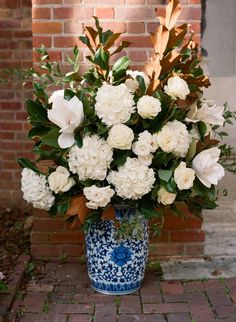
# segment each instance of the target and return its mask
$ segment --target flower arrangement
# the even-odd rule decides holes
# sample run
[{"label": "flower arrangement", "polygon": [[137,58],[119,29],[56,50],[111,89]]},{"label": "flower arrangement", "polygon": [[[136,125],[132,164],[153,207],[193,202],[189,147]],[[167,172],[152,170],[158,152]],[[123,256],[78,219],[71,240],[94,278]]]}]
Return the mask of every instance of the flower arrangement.
[{"label": "flower arrangement", "polygon": [[[160,18],[160,27],[150,36],[154,49],[152,58],[147,62],[144,72],[130,70],[130,58],[123,56],[111,64],[111,59],[125,48],[129,46],[129,42],[123,41],[118,44],[120,35],[109,30],[104,32],[95,16],[95,28],[88,26],[84,28],[84,35],[79,38],[89,48],[90,54],[87,58],[91,65],[90,69],[82,76],[79,71],[79,52],[76,46],[73,51],[73,57],[66,58],[72,70],[64,74],[58,62],[50,62],[48,53],[43,46],[37,50],[39,57],[39,68],[20,73],[22,79],[33,78],[33,86],[35,98],[27,100],[27,110],[32,127],[27,136],[35,142],[33,151],[37,156],[36,163],[20,157],[19,162],[23,169],[22,173],[22,189],[24,199],[35,207],[49,211],[49,215],[63,214],[72,224],[79,220],[86,230],[93,222],[102,219],[116,219],[112,205],[124,203],[138,208],[147,219],[160,219],[167,206],[179,215],[178,201],[185,202],[193,213],[199,214],[202,208],[215,208],[217,196],[216,185],[224,176],[224,168],[235,171],[235,161],[230,161],[231,147],[221,142],[225,132],[220,131],[219,127],[232,123],[231,119],[236,118],[235,113],[229,111],[227,106],[217,106],[215,102],[204,99],[202,88],[210,86],[210,82],[200,66],[199,49],[192,36],[187,40],[187,24],[175,25],[181,10],[179,0],[170,0],[166,10],[166,18]],[[52,164],[47,173],[42,173],[37,165],[40,160],[51,160]],[[139,225],[138,221],[123,224],[127,231]],[[49,96],[50,85],[57,86],[57,90]],[[118,229],[126,230],[118,225]]]}]

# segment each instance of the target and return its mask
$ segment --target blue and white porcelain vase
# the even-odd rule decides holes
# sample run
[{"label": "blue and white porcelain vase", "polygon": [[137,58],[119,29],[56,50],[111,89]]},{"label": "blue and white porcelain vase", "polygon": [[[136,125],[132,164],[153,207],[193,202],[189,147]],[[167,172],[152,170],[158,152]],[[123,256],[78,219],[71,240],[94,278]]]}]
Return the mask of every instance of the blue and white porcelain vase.
[{"label": "blue and white porcelain vase", "polygon": [[112,220],[106,220],[100,221],[92,224],[86,235],[87,261],[88,267],[88,272],[92,288],[101,293],[116,295],[129,294],[137,291],[140,287],[144,276],[148,255],[149,233],[147,222],[139,212],[138,208],[130,208],[115,206],[116,218],[120,221],[131,216],[140,216],[144,234],[142,240],[128,239],[123,239],[122,241],[118,241],[115,237],[115,228]]}]

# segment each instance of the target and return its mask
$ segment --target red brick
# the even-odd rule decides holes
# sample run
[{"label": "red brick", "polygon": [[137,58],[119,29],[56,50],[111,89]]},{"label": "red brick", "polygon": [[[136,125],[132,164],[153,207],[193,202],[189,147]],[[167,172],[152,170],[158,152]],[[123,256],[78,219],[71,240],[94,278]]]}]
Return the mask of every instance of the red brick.
[{"label": "red brick", "polygon": [[180,312],[188,312],[189,310],[187,304],[183,303],[154,303],[152,304],[143,304],[143,312],[146,313],[158,313],[162,314]]},{"label": "red brick", "polygon": [[35,19],[50,19],[51,15],[51,9],[49,8],[32,8],[32,18]]},{"label": "red brick", "polygon": [[62,0],[32,0],[32,4],[34,5],[45,4],[62,4]]},{"label": "red brick", "polygon": [[150,244],[149,251],[149,255],[152,256],[168,256],[179,255],[183,254],[184,250],[184,246],[183,244],[169,243],[159,243],[155,244]]},{"label": "red brick", "polygon": [[127,0],[127,3],[130,4],[138,5],[139,4],[145,4],[145,0]]},{"label": "red brick", "polygon": [[70,231],[66,232],[60,232],[50,233],[49,236],[49,243],[56,244],[66,244],[75,243],[79,243],[83,241],[83,233],[79,232]]},{"label": "red brick", "polygon": [[65,313],[69,314],[84,313],[92,313],[93,311],[93,305],[89,304],[51,304],[49,307],[49,313]]},{"label": "red brick", "polygon": [[54,46],[59,48],[63,48],[74,47],[75,45],[84,46],[77,37],[65,36],[67,37],[54,37]]},{"label": "red brick", "polygon": [[32,30],[34,34],[58,34],[62,32],[62,23],[60,22],[33,22],[32,26]]},{"label": "red brick", "polygon": [[144,33],[145,31],[145,26],[143,22],[129,22],[131,23],[127,23],[127,32],[132,34],[133,33],[135,34],[140,33]]},{"label": "red brick", "polygon": [[177,231],[172,231],[170,232],[171,236],[171,241],[174,242],[203,242],[205,239],[205,234],[203,231],[199,230],[175,230]]},{"label": "red brick", "polygon": [[95,16],[96,16],[100,19],[113,19],[114,17],[114,8],[110,7],[104,7],[102,8],[95,8]]},{"label": "red brick", "polygon": [[201,4],[201,0],[190,0],[190,3],[193,4]]},{"label": "red brick", "polygon": [[33,47],[39,48],[42,44],[43,45],[48,48],[49,47],[51,47],[51,37],[37,36],[34,35],[33,40]]},{"label": "red brick", "polygon": [[136,22],[140,21],[142,22],[146,20],[155,19],[155,10],[154,12],[153,8],[143,7],[123,8],[125,7],[116,7],[115,10],[115,14],[116,20],[127,21],[125,22],[131,21]]},{"label": "red brick", "polygon": [[189,6],[190,7],[185,7],[183,8],[181,13],[179,17],[179,20],[201,20],[201,9],[199,8],[197,8]]},{"label": "red brick", "polygon": [[17,131],[18,130],[22,130],[23,126],[22,127],[22,123],[19,123],[13,122],[11,123],[3,123],[1,126],[3,131],[4,130],[13,130]]},{"label": "red brick", "polygon": [[[84,3],[93,4],[101,4],[101,1],[99,0],[84,0]],[[117,4],[120,4],[125,3],[125,0],[115,0],[116,5]],[[111,4],[111,0],[102,0],[102,4]]]},{"label": "red brick", "polygon": [[47,244],[48,240],[48,233],[44,233],[32,232],[31,235],[31,243],[34,244]]},{"label": "red brick", "polygon": [[213,313],[211,310],[209,304],[208,306],[204,306],[201,304],[193,303],[189,303],[189,308],[192,318],[197,321],[206,322],[211,322],[215,321]]},{"label": "red brick", "polygon": [[39,257],[44,256],[55,257],[59,256],[63,254],[63,245],[31,245],[31,252],[34,256]]},{"label": "red brick", "polygon": [[33,227],[33,231],[42,232],[43,232],[46,230],[51,232],[56,231],[62,230],[64,228],[64,224],[63,220],[57,219],[52,219],[49,218],[45,219],[36,219],[34,222]]},{"label": "red brick", "polygon": [[122,33],[126,32],[126,24],[123,22],[101,22],[101,26],[104,30],[111,29],[114,33],[118,33],[118,32]]},{"label": "red brick", "polygon": [[82,246],[83,245],[74,244],[76,245],[65,245],[64,249],[64,253],[69,256],[75,257],[82,256],[80,255],[84,254],[84,250]]},{"label": "red brick", "polygon": [[177,281],[167,281],[165,282],[161,282],[161,286],[163,293],[168,294],[182,294],[183,292],[183,287],[181,283]]},{"label": "red brick", "polygon": [[53,18],[56,19],[73,19],[71,18],[78,19],[88,19],[92,18],[93,14],[93,8],[89,8],[81,7],[77,8],[69,7],[63,8],[54,8],[53,11]]}]

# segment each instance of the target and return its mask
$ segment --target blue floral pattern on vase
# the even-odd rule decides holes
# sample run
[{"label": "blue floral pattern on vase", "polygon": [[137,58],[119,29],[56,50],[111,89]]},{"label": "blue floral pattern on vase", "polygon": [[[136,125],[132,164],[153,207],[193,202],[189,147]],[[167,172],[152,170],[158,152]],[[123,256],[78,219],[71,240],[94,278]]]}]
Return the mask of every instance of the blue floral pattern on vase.
[{"label": "blue floral pattern on vase", "polygon": [[124,266],[127,262],[131,260],[131,256],[132,254],[130,250],[122,244],[117,247],[113,249],[111,256],[111,260],[117,265],[120,266]]},{"label": "blue floral pattern on vase", "polygon": [[148,254],[148,240],[149,234],[147,222],[136,208],[122,209],[121,212],[119,208],[116,209],[117,219],[121,220],[127,216],[140,216],[144,230],[144,238],[141,240],[136,240],[126,239],[119,243],[114,236],[115,228],[112,221],[106,220],[97,222],[92,225],[86,235],[87,262],[88,266],[88,272],[92,287],[96,290],[102,293],[115,295],[132,293],[139,289],[143,280],[145,271]]}]

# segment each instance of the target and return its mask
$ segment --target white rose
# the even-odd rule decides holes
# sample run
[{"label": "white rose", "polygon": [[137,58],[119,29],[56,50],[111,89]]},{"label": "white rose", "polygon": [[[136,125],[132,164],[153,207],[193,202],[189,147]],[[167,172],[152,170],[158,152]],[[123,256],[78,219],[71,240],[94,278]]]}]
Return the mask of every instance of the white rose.
[{"label": "white rose", "polygon": [[132,142],[134,138],[134,134],[132,129],[127,126],[123,124],[115,124],[117,125],[113,125],[109,132],[107,140],[108,144],[113,148],[114,148],[122,150],[127,150],[131,149]]},{"label": "white rose", "polygon": [[132,79],[130,78],[125,81],[125,84],[127,87],[131,92],[135,92],[138,89],[139,85],[138,81],[136,79],[137,76],[142,76],[144,80],[145,86],[147,88],[149,87],[150,81],[148,77],[145,73],[138,71],[127,70],[126,74],[132,77]]},{"label": "white rose", "polygon": [[48,181],[50,189],[56,193],[56,194],[60,192],[65,192],[69,190],[74,184],[75,186],[75,180],[71,177],[69,171],[65,168],[66,167],[58,166],[56,170],[57,171],[52,172],[48,177]]},{"label": "white rose", "polygon": [[178,76],[173,76],[175,77],[170,77],[168,80],[167,85],[164,86],[164,90],[167,95],[168,95],[173,99],[181,99],[185,100],[187,95],[191,93],[190,92],[187,82]]},{"label": "white rose", "polygon": [[186,125],[179,121],[175,120],[171,122],[167,122],[167,124],[163,126],[163,127],[155,136],[158,145],[163,151],[168,153],[172,152],[174,155],[182,157],[186,156],[191,140],[191,136],[188,132],[186,126]]},{"label": "white rose", "polygon": [[203,101],[201,106],[198,110],[197,104],[196,103],[192,104],[192,105],[187,115],[186,120],[187,121],[194,123],[201,121],[209,124],[222,126],[223,125],[225,120],[223,116],[224,108],[224,106],[217,106],[214,102],[205,100],[206,101]]},{"label": "white rose", "polygon": [[222,179],[225,173],[223,166],[218,163],[217,163],[219,159],[220,155],[220,149],[216,147],[214,147],[203,151],[196,155],[192,162],[192,167],[196,173],[196,175],[201,182],[207,187],[210,188],[211,184],[216,185],[218,184],[218,181]]},{"label": "white rose", "polygon": [[193,169],[189,168],[186,167],[186,163],[184,162],[180,162],[179,166],[175,169],[174,174],[174,179],[180,191],[181,190],[190,189],[193,185],[193,184],[195,177],[195,172]]},{"label": "white rose", "polygon": [[158,99],[151,96],[145,95],[140,98],[137,104],[137,107],[138,113],[142,118],[147,119],[152,119],[156,117],[159,113],[161,110],[161,104],[159,100]]},{"label": "white rose", "polygon": [[84,188],[84,190],[83,191],[85,196],[88,201],[86,204],[88,208],[93,209],[97,209],[100,207],[106,207],[107,205],[110,201],[112,197],[115,193],[115,191],[108,186],[104,187],[98,187],[94,185],[93,186]]},{"label": "white rose", "polygon": [[52,103],[52,109],[48,110],[48,119],[59,127],[60,127],[60,132],[61,134],[58,139],[58,143],[61,148],[67,148],[72,146],[75,142],[74,135],[74,131],[78,126],[82,124],[84,118],[83,105],[81,101],[75,96],[69,100],[64,99],[64,91],[59,90],[53,93],[49,100],[50,103]]},{"label": "white rose", "polygon": [[156,139],[151,133],[146,130],[145,131],[140,133],[137,141],[133,143],[132,148],[133,152],[138,156],[146,157],[151,154],[149,153],[154,153],[157,149]]},{"label": "white rose", "polygon": [[169,193],[164,187],[162,187],[158,190],[157,194],[158,200],[158,202],[163,204],[164,205],[168,205],[172,204],[175,200],[176,196],[177,195],[173,193]]}]

